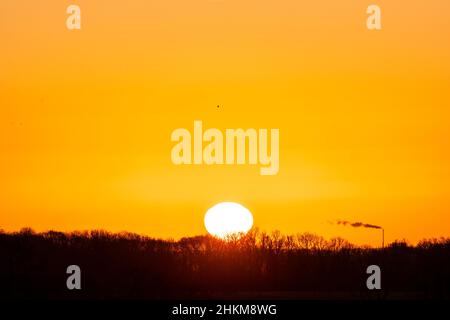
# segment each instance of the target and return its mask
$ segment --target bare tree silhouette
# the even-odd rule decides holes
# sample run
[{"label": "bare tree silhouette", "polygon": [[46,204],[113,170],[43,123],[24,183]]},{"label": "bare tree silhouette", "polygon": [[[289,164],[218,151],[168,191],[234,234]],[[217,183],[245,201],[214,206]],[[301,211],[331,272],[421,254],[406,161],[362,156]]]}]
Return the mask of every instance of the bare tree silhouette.
[{"label": "bare tree silhouette", "polygon": [[[51,231],[37,234],[28,228],[14,233],[0,232],[0,298],[148,298],[190,298],[239,297],[256,298],[260,297],[283,298],[289,297],[352,298],[450,298],[450,239],[426,239],[414,247],[403,240],[394,242],[382,249],[356,246],[341,238],[326,239],[314,234],[283,235],[278,231],[267,233],[254,228],[245,235],[230,235],[225,241],[209,236],[186,237],[177,241],[156,239],[131,233],[111,233],[100,230],[66,233]],[[373,263],[382,268],[382,291],[375,293],[368,291],[365,285],[367,277],[366,268]],[[78,264],[82,270],[82,291],[66,290],[66,267],[72,264]]]}]

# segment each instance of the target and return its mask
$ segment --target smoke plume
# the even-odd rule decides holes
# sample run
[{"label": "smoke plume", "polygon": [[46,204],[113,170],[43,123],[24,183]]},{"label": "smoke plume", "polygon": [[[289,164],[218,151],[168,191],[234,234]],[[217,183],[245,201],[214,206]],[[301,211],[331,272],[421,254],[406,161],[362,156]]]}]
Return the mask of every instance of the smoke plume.
[{"label": "smoke plume", "polygon": [[339,225],[349,226],[359,228],[357,227],[369,228],[378,229],[382,229],[382,227],[380,226],[369,224],[364,223],[360,222],[353,222],[338,220],[337,223]]}]

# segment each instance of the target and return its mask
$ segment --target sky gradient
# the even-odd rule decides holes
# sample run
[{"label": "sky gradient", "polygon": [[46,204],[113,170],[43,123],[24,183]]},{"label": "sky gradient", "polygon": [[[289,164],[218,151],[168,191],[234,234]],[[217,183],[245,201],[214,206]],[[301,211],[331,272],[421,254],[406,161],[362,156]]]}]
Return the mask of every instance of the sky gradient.
[{"label": "sky gradient", "polygon": [[[285,233],[314,232],[326,237],[341,236],[355,243],[380,244],[380,232],[333,225],[336,220],[359,221],[384,226],[387,241],[406,238],[413,243],[424,237],[450,236],[450,36],[450,2],[442,0],[382,1],[333,0],[303,1],[231,0],[35,1],[1,0],[0,8],[0,228],[8,231],[30,226],[39,231],[51,229],[67,231],[99,228],[114,231],[124,230],[165,238],[204,234],[203,217],[208,208],[220,201],[236,201],[250,209],[259,228],[269,231],[277,229]],[[276,176],[259,176],[259,166],[174,166],[171,161],[171,132],[177,128],[193,129],[193,120],[202,120],[205,128],[280,128],[280,170]],[[382,8],[382,31],[369,31],[366,27],[366,8],[373,2]],[[82,30],[68,31],[65,24],[67,6],[73,2],[81,7]]]}]

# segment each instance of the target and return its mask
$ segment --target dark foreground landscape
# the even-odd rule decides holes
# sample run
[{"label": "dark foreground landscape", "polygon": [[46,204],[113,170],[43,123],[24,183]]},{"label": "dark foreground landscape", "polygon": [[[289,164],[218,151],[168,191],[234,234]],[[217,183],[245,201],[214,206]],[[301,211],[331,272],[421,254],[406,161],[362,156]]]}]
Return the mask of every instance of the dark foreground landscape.
[{"label": "dark foreground landscape", "polygon": [[[340,237],[328,240],[314,234],[301,234],[293,236],[285,236],[277,232],[268,234],[254,230],[243,237],[224,241],[208,236],[185,238],[178,241],[160,240],[128,233],[113,234],[103,231],[64,233],[56,232],[36,233],[28,229],[15,233],[0,232],[0,299],[38,298],[43,299],[306,299],[450,299],[450,239],[435,239],[425,240],[413,247],[402,241],[394,242],[382,249],[356,247]],[[374,264],[381,267],[382,290],[368,290],[366,286],[366,267]],[[66,286],[67,275],[66,270],[69,265],[78,265],[81,269],[81,290],[68,290]]]}]

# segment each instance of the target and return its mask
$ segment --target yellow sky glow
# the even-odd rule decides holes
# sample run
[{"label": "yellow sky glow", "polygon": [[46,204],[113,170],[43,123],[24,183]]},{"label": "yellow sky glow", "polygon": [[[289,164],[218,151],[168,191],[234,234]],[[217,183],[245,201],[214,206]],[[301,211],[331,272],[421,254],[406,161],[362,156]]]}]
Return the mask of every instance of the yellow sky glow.
[{"label": "yellow sky glow", "polygon": [[[380,244],[380,232],[332,225],[328,222],[340,219],[382,225],[386,230],[386,241],[404,238],[414,242],[424,237],[450,236],[450,3],[446,1],[374,1],[382,7],[383,31],[368,31],[365,25],[367,3],[355,0],[285,1],[194,0],[76,1],[82,11],[82,30],[70,31],[65,28],[66,8],[72,1],[23,1],[3,0],[0,4],[0,227],[12,231],[28,225],[39,231],[51,229],[67,231],[100,228],[115,231],[125,230],[165,238],[204,234],[203,217],[208,208],[221,201],[239,202],[252,211],[255,225],[264,230],[279,230],[284,233],[315,232],[326,237],[342,236],[356,243]],[[170,133],[177,128],[192,128],[193,120],[202,120],[205,128],[280,128],[280,170],[276,176],[260,176],[258,166],[176,166],[172,164]]]}]

